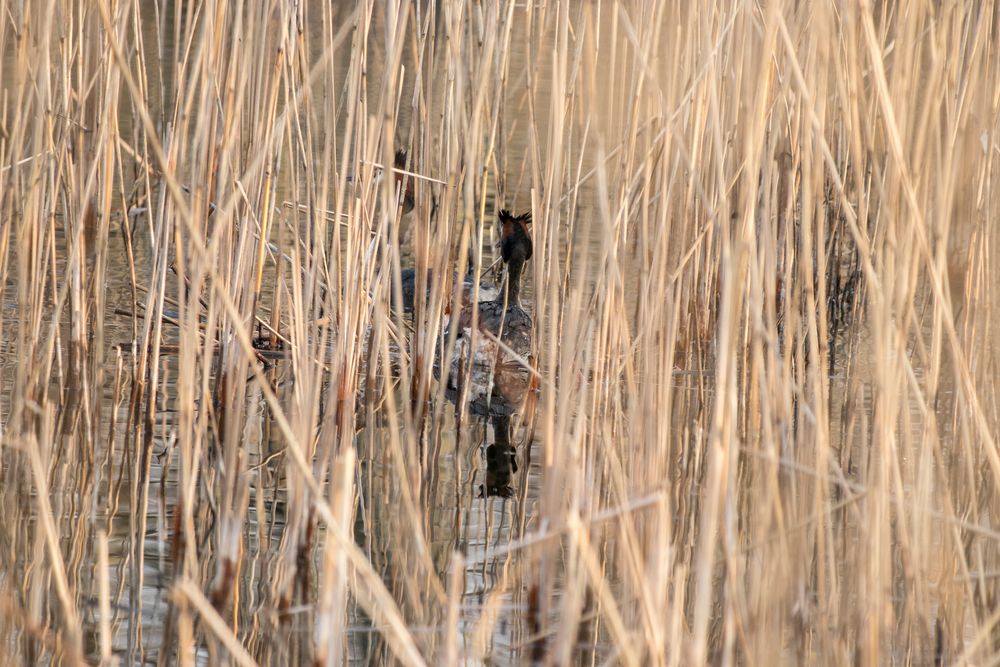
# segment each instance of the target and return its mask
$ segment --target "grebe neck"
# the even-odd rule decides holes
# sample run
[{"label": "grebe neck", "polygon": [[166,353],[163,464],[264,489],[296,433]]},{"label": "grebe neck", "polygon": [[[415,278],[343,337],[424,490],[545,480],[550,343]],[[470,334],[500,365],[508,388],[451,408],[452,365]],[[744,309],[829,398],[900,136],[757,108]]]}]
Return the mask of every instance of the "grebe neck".
[{"label": "grebe neck", "polygon": [[[518,255],[511,258],[507,266],[506,291],[507,307],[516,306],[520,306],[520,289],[521,281],[525,259]],[[500,299],[505,298],[501,292]]]}]

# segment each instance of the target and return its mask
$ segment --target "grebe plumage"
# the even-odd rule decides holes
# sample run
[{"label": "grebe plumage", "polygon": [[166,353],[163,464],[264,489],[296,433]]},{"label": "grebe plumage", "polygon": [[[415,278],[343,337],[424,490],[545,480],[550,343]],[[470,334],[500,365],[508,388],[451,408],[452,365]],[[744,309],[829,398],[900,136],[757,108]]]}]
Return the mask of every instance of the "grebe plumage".
[{"label": "grebe plumage", "polygon": [[[413,315],[416,297],[416,282],[417,274],[415,269],[409,268],[401,271],[402,304],[405,313]],[[474,271],[471,266],[463,279],[457,273],[453,274],[453,284],[461,282],[461,300],[457,307],[460,309],[474,302],[476,298],[475,289],[476,284]],[[479,282],[478,300],[491,300],[496,298],[500,291],[494,284],[484,281]],[[429,269],[426,273],[426,283],[425,304],[428,304],[433,290],[443,286],[434,283],[434,274]],[[445,301],[445,314],[449,316],[452,310],[450,297]]]}]

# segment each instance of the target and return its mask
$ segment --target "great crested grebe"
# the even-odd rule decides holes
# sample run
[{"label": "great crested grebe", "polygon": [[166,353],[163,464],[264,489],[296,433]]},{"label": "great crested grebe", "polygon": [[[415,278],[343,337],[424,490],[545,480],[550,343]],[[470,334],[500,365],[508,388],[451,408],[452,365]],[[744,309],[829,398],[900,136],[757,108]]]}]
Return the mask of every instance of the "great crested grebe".
[{"label": "great crested grebe", "polygon": [[[449,397],[458,398],[465,382],[468,390],[465,397],[473,413],[493,417],[512,415],[520,409],[531,385],[530,370],[524,365],[532,353],[532,319],[520,304],[520,284],[525,263],[531,258],[533,248],[528,226],[531,222],[531,212],[516,216],[505,210],[500,210],[498,216],[501,223],[501,253],[507,269],[504,287],[495,298],[464,307],[451,326],[457,327],[456,346],[448,367],[447,389]],[[477,331],[471,329],[475,318]]]}]

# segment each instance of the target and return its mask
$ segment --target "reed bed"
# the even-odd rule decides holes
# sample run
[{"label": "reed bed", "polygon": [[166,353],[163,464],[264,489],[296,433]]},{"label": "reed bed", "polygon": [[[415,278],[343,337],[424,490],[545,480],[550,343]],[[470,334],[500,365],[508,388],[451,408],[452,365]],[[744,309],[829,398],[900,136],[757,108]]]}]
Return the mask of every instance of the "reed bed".
[{"label": "reed bed", "polygon": [[[1000,46],[996,3],[502,1],[496,0],[276,1],[0,0],[0,662],[7,664],[856,664],[994,664],[1000,650],[998,497],[997,234]],[[534,318],[533,393],[514,419],[515,473],[487,454],[500,433],[446,393],[435,366],[457,343],[442,319],[453,310],[452,272],[494,276],[497,209],[532,212],[534,245],[523,302]],[[412,319],[401,307],[401,269],[417,266],[419,295]],[[412,182],[415,209],[403,216],[397,195]],[[400,180],[389,176],[398,147],[408,151]]]}]

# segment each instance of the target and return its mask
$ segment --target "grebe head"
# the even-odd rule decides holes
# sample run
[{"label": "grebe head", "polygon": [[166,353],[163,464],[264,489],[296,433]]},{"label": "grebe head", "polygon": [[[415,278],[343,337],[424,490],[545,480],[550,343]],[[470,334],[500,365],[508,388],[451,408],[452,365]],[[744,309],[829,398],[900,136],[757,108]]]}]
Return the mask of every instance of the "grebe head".
[{"label": "grebe head", "polygon": [[527,212],[519,216],[515,216],[505,209],[501,209],[498,214],[501,225],[501,252],[504,262],[509,263],[515,259],[519,259],[523,262],[531,259],[533,251],[533,245],[528,226],[532,221],[531,213]]},{"label": "grebe head", "polygon": [[501,225],[501,254],[504,261],[507,265],[506,297],[509,304],[519,305],[519,294],[522,271],[525,262],[531,259],[533,252],[533,246],[528,226],[531,222],[531,213],[527,212],[519,216],[515,216],[505,209],[501,209],[498,214]]}]

